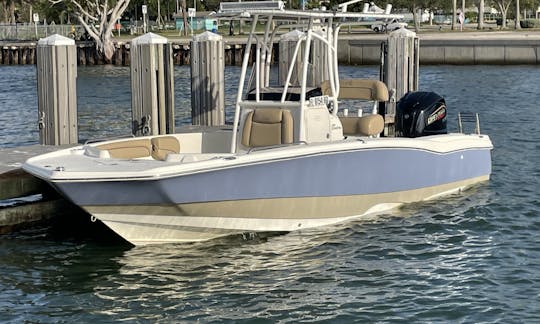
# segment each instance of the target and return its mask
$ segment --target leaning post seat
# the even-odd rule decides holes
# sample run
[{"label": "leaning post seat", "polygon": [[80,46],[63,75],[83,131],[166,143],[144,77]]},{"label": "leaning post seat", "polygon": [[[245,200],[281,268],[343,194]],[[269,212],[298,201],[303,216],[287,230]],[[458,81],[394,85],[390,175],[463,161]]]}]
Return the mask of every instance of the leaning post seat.
[{"label": "leaning post seat", "polygon": [[293,143],[293,119],[290,111],[282,109],[270,108],[258,108],[248,113],[245,119],[242,133],[241,144],[246,147],[250,148]]},{"label": "leaning post seat", "polygon": [[361,117],[348,117],[340,116],[339,118],[342,124],[343,130],[343,134],[347,136],[353,135],[370,136],[375,136],[380,134],[384,129],[384,118],[378,114],[373,115],[368,115]]},{"label": "leaning post seat", "polygon": [[[384,119],[381,115],[377,114],[377,107],[379,102],[385,102],[389,100],[389,94],[386,85],[382,82],[377,80],[361,79],[345,79],[340,81],[340,90],[338,95],[338,99],[352,99],[374,101],[373,114],[360,117],[349,117],[339,116],[343,129],[343,134],[347,136],[355,135],[366,136],[378,136],[384,129]],[[330,85],[329,81],[324,81],[321,86],[322,93],[326,95],[331,95]]]},{"label": "leaning post seat", "polygon": [[[338,99],[355,99],[368,100],[380,102],[384,102],[389,100],[389,94],[386,85],[382,82],[377,80],[361,79],[344,79],[340,81],[340,90],[338,95]],[[330,82],[327,80],[322,82],[321,89],[323,95],[331,95]]]}]

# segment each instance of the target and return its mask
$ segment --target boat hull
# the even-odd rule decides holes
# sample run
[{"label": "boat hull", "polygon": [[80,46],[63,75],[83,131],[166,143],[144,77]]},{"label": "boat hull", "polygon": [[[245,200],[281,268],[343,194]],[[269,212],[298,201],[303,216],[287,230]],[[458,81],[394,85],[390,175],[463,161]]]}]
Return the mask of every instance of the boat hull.
[{"label": "boat hull", "polygon": [[135,245],[140,245],[162,243],[202,241],[224,236],[249,232],[285,232],[340,223],[352,219],[357,219],[386,211],[406,203],[432,199],[447,194],[457,192],[477,183],[489,180],[488,175],[441,185],[418,189],[376,194],[326,197],[315,197],[256,199],[229,201],[192,203],[166,206],[144,205],[82,206],[89,212],[125,239]]},{"label": "boat hull", "polygon": [[254,159],[226,167],[155,179],[123,181],[62,181],[54,183],[60,191],[127,240],[136,245],[155,243],[197,241],[210,239],[221,236],[246,232],[289,231],[332,224],[369,214],[390,209],[404,203],[429,199],[447,193],[454,192],[481,181],[488,180],[491,172],[491,156],[489,147],[465,149],[444,153],[412,148],[356,149],[345,151],[325,152],[293,155],[286,158]]}]

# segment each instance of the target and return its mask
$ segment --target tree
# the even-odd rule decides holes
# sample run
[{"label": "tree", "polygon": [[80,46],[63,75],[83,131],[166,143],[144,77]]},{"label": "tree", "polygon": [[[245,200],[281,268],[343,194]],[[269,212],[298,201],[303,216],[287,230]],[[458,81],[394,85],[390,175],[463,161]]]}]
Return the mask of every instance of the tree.
[{"label": "tree", "polygon": [[111,63],[115,48],[112,40],[112,36],[115,25],[120,18],[129,4],[130,0],[93,0],[89,1],[69,0],[49,0],[52,4],[65,3],[69,3],[73,5],[75,15],[90,37],[94,40],[98,54],[102,56],[107,63]]},{"label": "tree", "polygon": [[[527,19],[527,11],[531,12],[531,10],[534,17],[536,12],[536,11],[540,6],[540,0],[518,0],[516,3],[516,9],[519,13],[519,10],[523,9],[523,16],[518,16],[521,21],[521,17],[523,17],[523,19]],[[519,26],[521,27],[521,23]],[[517,16],[516,19],[517,21]]]},{"label": "tree", "polygon": [[482,30],[484,27],[484,19],[485,5],[485,1],[483,0],[479,0],[478,7],[478,24],[477,28],[478,30]]},{"label": "tree", "polygon": [[0,7],[2,10],[2,17],[0,21],[11,24],[15,24],[16,22],[16,6],[21,4],[22,2],[23,1],[7,0],[2,0],[4,1],[0,1]]},{"label": "tree", "polygon": [[501,28],[503,29],[507,28],[507,26],[506,22],[508,9],[512,1],[513,0],[494,0],[494,1],[497,5],[498,6],[502,16],[502,23]]},{"label": "tree", "polygon": [[421,18],[422,13],[422,9],[426,9],[430,12],[434,11],[434,9],[440,9],[445,7],[445,0],[395,0],[391,3],[397,8],[405,8],[413,13],[413,19],[415,27],[415,31],[418,32],[420,25]]},{"label": "tree", "polygon": [[520,18],[520,2],[519,0],[515,0],[516,2],[516,8],[515,29],[521,29]]},{"label": "tree", "polygon": [[454,30],[456,29],[456,25],[457,11],[457,0],[453,0],[452,5],[452,18],[451,29]]},{"label": "tree", "polygon": [[183,32],[184,36],[187,36],[188,34],[188,28],[187,11],[187,7],[186,0],[181,0],[182,15],[183,21]]}]

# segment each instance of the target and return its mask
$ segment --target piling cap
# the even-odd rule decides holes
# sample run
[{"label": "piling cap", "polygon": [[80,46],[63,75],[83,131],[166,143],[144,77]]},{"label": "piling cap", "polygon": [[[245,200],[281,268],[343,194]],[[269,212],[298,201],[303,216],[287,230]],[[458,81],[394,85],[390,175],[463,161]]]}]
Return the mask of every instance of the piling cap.
[{"label": "piling cap", "polygon": [[193,36],[193,41],[197,42],[198,41],[218,41],[222,40],[223,37],[221,35],[213,33],[209,31],[207,31],[200,34]]},{"label": "piling cap", "polygon": [[296,41],[298,40],[305,35],[305,33],[299,30],[296,29],[280,36],[280,41]]},{"label": "piling cap", "polygon": [[389,34],[389,37],[416,37],[416,33],[412,31],[405,28],[400,28],[394,31]]},{"label": "piling cap", "polygon": [[132,45],[143,44],[167,44],[168,40],[164,37],[150,32],[140,36],[133,39],[132,39],[131,43]]},{"label": "piling cap", "polygon": [[42,46],[53,45],[57,46],[68,45],[75,45],[75,41],[73,39],[59,35],[60,34],[55,34],[45,38],[41,38],[38,42],[38,46]]}]

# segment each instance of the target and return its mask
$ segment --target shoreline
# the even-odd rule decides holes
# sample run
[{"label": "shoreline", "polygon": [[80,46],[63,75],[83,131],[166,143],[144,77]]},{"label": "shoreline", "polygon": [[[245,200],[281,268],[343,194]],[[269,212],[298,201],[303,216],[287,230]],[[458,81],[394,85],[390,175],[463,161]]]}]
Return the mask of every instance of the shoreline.
[{"label": "shoreline", "polygon": [[[420,64],[425,65],[450,64],[461,65],[477,65],[484,64],[507,65],[525,64],[532,65],[540,64],[540,31],[488,31],[436,32],[432,31],[422,32],[418,34],[420,42]],[[388,34],[377,34],[362,31],[349,34],[345,33],[340,36],[338,59],[340,64],[361,65],[371,65],[380,63],[381,43],[386,40]],[[35,49],[38,41],[0,41],[0,65],[14,65],[35,64]],[[241,36],[224,36],[225,58],[225,65],[240,65],[242,59],[247,37]],[[185,65],[190,64],[190,45],[191,37],[184,37],[167,35],[168,40],[172,43],[175,65]],[[99,65],[104,64],[95,53],[93,42],[77,41],[78,65]],[[131,37],[119,37],[115,42],[117,50],[111,64],[129,66],[129,50]],[[274,61],[278,62],[278,43],[274,43]]]}]

